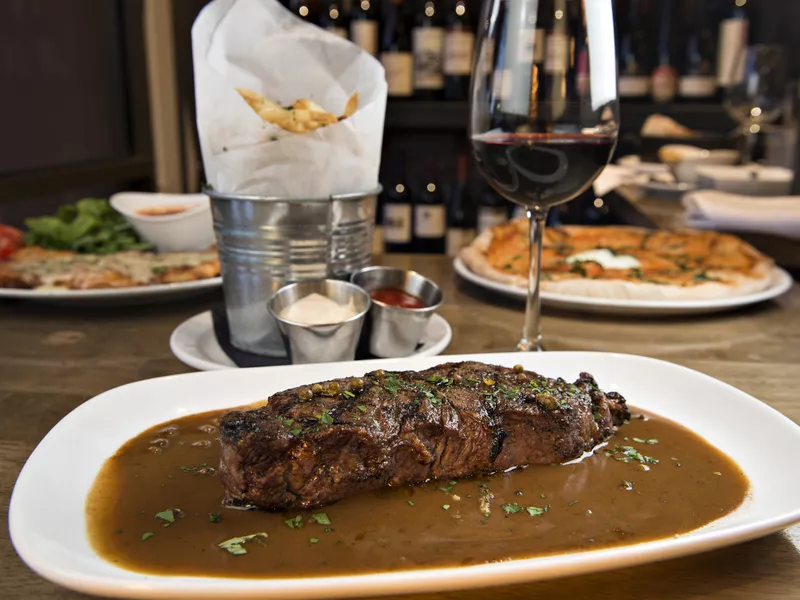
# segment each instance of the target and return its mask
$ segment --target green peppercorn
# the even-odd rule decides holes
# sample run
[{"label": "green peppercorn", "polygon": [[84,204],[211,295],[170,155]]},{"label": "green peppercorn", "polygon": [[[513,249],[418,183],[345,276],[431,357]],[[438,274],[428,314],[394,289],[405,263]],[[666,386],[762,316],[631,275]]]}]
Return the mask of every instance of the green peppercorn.
[{"label": "green peppercorn", "polygon": [[513,370],[517,373],[521,373],[524,371],[524,367],[520,364],[516,364],[513,368]]},{"label": "green peppercorn", "polygon": [[377,370],[372,374],[377,378],[381,378],[385,376],[385,371],[381,369]]},{"label": "green peppercorn", "polygon": [[315,395],[322,395],[323,393],[323,389],[321,385],[317,383],[312,385],[311,390],[312,394]]},{"label": "green peppercorn", "polygon": [[340,393],[340,386],[338,382],[334,381],[333,381],[328,384],[327,393],[327,395],[334,396]]},{"label": "green peppercorn", "polygon": [[305,401],[311,400],[315,396],[311,389],[307,388],[301,388],[298,392],[298,399]]},{"label": "green peppercorn", "polygon": [[350,382],[350,386],[352,391],[360,391],[364,388],[365,384],[364,380],[361,378],[353,378]]},{"label": "green peppercorn", "polygon": [[517,373],[516,380],[517,382],[522,383],[528,381],[528,377],[525,373],[519,372],[521,373]]},{"label": "green peppercorn", "polygon": [[454,374],[452,378],[453,383],[457,385],[461,384],[463,381],[463,377],[459,374]]}]

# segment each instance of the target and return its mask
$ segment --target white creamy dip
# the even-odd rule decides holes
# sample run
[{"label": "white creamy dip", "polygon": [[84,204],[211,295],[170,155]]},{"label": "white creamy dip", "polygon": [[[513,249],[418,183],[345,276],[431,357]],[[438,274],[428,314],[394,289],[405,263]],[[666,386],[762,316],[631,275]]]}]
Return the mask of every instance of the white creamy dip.
[{"label": "white creamy dip", "polygon": [[312,293],[282,310],[279,315],[286,320],[309,325],[316,325],[340,323],[356,315],[357,313],[352,298],[349,305],[341,305],[329,298],[316,293]]}]

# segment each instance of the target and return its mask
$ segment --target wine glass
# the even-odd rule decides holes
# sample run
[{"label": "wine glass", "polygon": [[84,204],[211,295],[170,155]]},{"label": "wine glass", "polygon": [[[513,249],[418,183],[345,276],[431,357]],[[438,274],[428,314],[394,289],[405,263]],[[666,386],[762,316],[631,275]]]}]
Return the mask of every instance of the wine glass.
[{"label": "wine glass", "polygon": [[725,91],[725,107],[730,116],[740,124],[740,131],[746,137],[741,161],[747,165],[752,159],[752,155],[756,140],[764,125],[772,124],[781,116],[787,84],[787,75],[784,48],[776,45],[758,44],[753,46],[742,48],[738,56],[732,63],[733,72],[729,79],[730,83]]},{"label": "wine glass", "polygon": [[530,262],[528,272],[528,294],[522,338],[517,347],[521,351],[541,351],[540,296],[541,260],[545,222],[549,208],[570,201],[585,191],[606,165],[616,145],[618,126],[617,68],[612,0],[485,0],[479,25],[470,94],[470,139],[479,170],[500,195],[526,208],[530,226]]}]

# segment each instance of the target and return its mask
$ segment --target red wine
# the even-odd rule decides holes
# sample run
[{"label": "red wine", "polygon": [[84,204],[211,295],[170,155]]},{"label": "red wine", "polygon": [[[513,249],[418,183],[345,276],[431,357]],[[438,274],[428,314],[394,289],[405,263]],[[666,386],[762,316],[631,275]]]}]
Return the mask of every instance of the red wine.
[{"label": "red wine", "polygon": [[615,145],[615,136],[601,134],[487,133],[472,137],[472,144],[479,168],[495,190],[516,203],[543,209],[572,199],[585,190],[606,165]]}]

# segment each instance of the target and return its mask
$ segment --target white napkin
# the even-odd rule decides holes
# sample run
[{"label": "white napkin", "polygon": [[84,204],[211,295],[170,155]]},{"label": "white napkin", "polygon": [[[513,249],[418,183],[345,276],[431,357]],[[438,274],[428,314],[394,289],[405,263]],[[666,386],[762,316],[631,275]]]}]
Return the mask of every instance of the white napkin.
[{"label": "white napkin", "polygon": [[593,182],[593,191],[597,197],[602,197],[619,187],[627,185],[637,185],[642,186],[647,184],[650,179],[649,175],[641,173],[635,169],[627,166],[611,165],[607,165]]},{"label": "white napkin", "polygon": [[714,190],[698,190],[684,195],[682,201],[687,210],[687,221],[690,226],[705,229],[718,229],[730,231],[741,231],[774,234],[800,240],[800,196],[766,197],[743,196]]},{"label": "white napkin", "polygon": [[[378,61],[355,45],[295,17],[276,0],[214,0],[203,9],[193,25],[192,35],[198,131],[207,181],[218,191],[299,198],[324,197],[334,194],[370,191],[377,186],[387,91],[384,69]],[[303,134],[290,133],[262,120],[235,90],[236,86],[251,89],[282,105],[288,105],[301,98],[312,100],[333,114],[341,114],[350,95],[359,92],[359,109],[354,115],[337,123]]]}]

